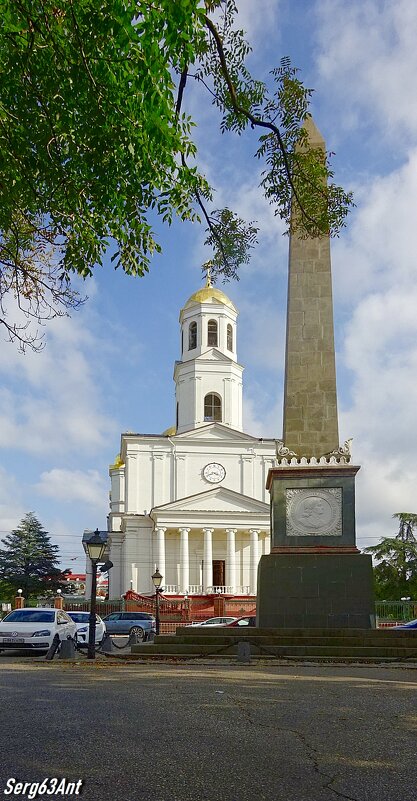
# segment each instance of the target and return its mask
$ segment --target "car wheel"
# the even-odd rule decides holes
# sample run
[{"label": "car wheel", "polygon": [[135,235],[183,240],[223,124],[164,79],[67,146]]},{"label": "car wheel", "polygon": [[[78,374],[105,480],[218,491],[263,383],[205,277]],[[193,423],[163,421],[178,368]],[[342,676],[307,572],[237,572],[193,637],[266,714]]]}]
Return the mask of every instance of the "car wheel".
[{"label": "car wheel", "polygon": [[130,629],[129,635],[136,635],[137,639],[144,640],[144,632],[143,628],[138,626],[135,626]]}]

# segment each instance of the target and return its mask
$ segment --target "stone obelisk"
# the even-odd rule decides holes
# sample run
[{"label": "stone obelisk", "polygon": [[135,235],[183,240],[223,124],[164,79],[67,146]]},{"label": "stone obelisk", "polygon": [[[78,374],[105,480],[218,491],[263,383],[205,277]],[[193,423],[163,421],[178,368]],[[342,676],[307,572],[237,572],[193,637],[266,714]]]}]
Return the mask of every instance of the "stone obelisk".
[{"label": "stone obelisk", "polygon": [[[327,454],[339,447],[333,316],[330,240],[328,236],[305,239],[295,230],[290,236],[285,375],[283,441],[288,448],[301,456],[317,456]],[[304,125],[312,147],[325,151],[325,141],[309,116]]]},{"label": "stone obelisk", "polygon": [[[339,447],[330,249],[330,237],[325,235],[315,238],[303,238],[294,227],[290,237],[283,439],[277,445],[277,466],[269,471],[267,486],[271,495],[271,554],[262,556],[259,564],[257,613],[259,627],[272,628],[371,628],[375,622],[371,557],[359,553],[355,540],[355,477],[360,467],[350,464],[350,441]],[[325,150],[325,143],[312,118],[307,117],[305,126],[311,146]]]}]

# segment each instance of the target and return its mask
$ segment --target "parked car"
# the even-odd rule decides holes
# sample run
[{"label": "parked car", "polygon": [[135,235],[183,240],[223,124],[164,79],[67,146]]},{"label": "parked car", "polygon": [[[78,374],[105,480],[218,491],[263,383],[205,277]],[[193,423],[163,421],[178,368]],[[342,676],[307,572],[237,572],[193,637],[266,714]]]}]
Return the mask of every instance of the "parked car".
[{"label": "parked car", "polygon": [[140,639],[147,640],[150,635],[156,631],[155,617],[151,614],[142,612],[114,612],[104,617],[103,620],[108,634],[123,634],[127,635],[134,634]]},{"label": "parked car", "polygon": [[48,650],[57,633],[61,641],[70,637],[75,638],[76,632],[76,624],[64,610],[52,608],[24,608],[14,610],[6,615],[0,623],[0,651],[6,649],[17,649]]},{"label": "parked car", "polygon": [[[89,625],[90,613],[82,611],[72,611],[68,610],[67,614],[76,623],[76,639],[79,646],[88,645],[89,631]],[[96,620],[95,643],[98,644],[102,641],[106,632],[106,627],[100,616],[96,615]]]},{"label": "parked car", "polygon": [[256,627],[256,615],[246,615],[248,616],[243,616],[236,619],[232,622],[227,624],[227,626],[234,627]]},{"label": "parked car", "polygon": [[417,619],[415,619],[399,625],[393,626],[395,627],[390,627],[390,630],[402,630],[417,629]]},{"label": "parked car", "polygon": [[190,624],[186,624],[196,627],[207,626],[221,626],[230,625],[237,618],[230,616],[224,616],[222,617],[214,617],[207,620],[203,621],[194,622]]}]

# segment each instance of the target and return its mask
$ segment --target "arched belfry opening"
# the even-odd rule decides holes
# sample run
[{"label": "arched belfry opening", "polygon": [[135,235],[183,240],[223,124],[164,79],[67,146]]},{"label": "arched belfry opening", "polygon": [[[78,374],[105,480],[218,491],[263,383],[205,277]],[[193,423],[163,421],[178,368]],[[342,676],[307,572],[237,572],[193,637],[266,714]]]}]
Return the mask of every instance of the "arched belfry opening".
[{"label": "arched belfry opening", "polygon": [[222,401],[220,396],[216,393],[208,393],[204,399],[204,422],[222,422]]},{"label": "arched belfry opening", "polygon": [[207,343],[208,347],[218,347],[218,325],[217,320],[211,319],[208,321],[207,332]]},{"label": "arched belfry opening", "polygon": [[233,328],[230,322],[227,326],[227,350],[232,352],[233,350]]},{"label": "arched belfry opening", "polygon": [[189,326],[188,347],[189,350],[193,350],[196,349],[197,345],[197,323],[196,321],[192,321]]}]

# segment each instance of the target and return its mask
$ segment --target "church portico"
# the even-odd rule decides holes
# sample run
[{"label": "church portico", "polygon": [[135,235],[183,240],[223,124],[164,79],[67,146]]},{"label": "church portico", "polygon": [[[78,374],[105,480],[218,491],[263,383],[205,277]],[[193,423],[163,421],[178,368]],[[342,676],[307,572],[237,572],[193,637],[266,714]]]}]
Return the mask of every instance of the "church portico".
[{"label": "church portico", "polygon": [[[251,526],[241,520],[236,521],[236,510],[232,513],[228,510],[224,491],[212,490],[204,500],[198,496],[183,500],[182,508],[178,508],[178,502],[151,510],[150,518],[154,520],[153,543],[153,567],[158,567],[164,578],[164,585],[168,593],[181,594],[205,594],[219,593],[256,595],[257,586],[257,571],[260,554],[270,552],[269,521],[269,511],[265,504],[254,502],[264,508],[253,511],[255,523]],[[219,507],[223,498],[224,510],[217,509],[200,511],[196,508],[200,505]],[[181,523],[185,516],[195,518],[186,526]],[[250,513],[248,508],[238,514],[247,517]],[[250,505],[253,499],[245,499]],[[174,517],[181,518],[177,523]],[[228,515],[233,519],[228,521]]]},{"label": "church portico", "polygon": [[[270,547],[269,530],[256,528],[203,527],[191,527],[167,523],[163,526],[157,525],[153,532],[153,557],[152,572],[157,566],[164,577],[165,594],[186,595],[217,594],[256,595],[257,569],[260,553],[269,553]],[[160,562],[162,553],[165,557],[164,562]]]}]

